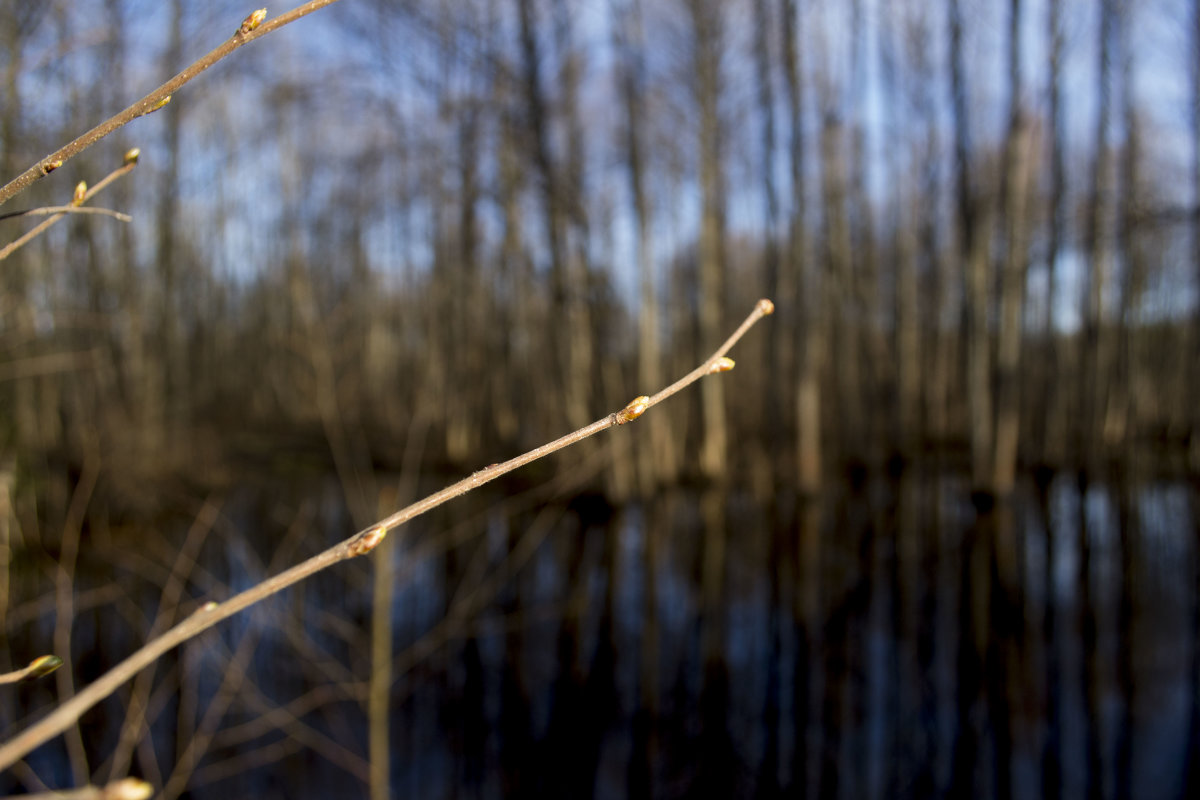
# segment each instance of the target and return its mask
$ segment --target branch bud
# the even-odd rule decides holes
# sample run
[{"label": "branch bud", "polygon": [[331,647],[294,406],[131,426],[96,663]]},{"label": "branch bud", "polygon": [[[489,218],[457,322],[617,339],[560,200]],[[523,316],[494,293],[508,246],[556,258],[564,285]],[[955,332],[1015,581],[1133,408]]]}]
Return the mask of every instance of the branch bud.
[{"label": "branch bud", "polygon": [[772,301],[764,298],[759,300],[756,307],[761,311],[763,315],[769,315],[773,313],[774,309],[774,305]]},{"label": "branch bud", "polygon": [[730,371],[735,367],[735,361],[728,357],[722,357],[713,362],[709,369],[709,374],[713,374]]},{"label": "branch bud", "polygon": [[61,167],[64,162],[60,159],[45,162],[40,166],[43,174],[48,174]]},{"label": "branch bud", "polygon": [[53,672],[63,664],[63,659],[55,655],[43,655],[33,660],[26,669],[25,679],[30,680],[42,677]]},{"label": "branch bud", "polygon": [[626,407],[616,414],[616,421],[618,425],[622,425],[636,419],[642,415],[648,407],[650,396],[642,395],[629,402]]},{"label": "branch bud", "polygon": [[134,147],[125,152],[123,162],[126,165],[136,165],[140,155],[140,148]]},{"label": "branch bud", "polygon": [[388,529],[383,526],[377,526],[360,537],[349,545],[349,553],[351,557],[363,555],[373,550],[387,535]]},{"label": "branch bud", "polygon": [[257,28],[266,17],[267,13],[267,8],[262,8],[253,12],[244,20],[239,28],[238,33],[242,35],[248,34]]},{"label": "branch bud", "polygon": [[146,800],[154,794],[153,787],[147,782],[138,778],[128,777],[104,787],[103,796],[111,800]]},{"label": "branch bud", "polygon": [[86,181],[80,181],[75,187],[71,204],[76,207],[82,205],[86,198],[87,192],[87,185]]}]

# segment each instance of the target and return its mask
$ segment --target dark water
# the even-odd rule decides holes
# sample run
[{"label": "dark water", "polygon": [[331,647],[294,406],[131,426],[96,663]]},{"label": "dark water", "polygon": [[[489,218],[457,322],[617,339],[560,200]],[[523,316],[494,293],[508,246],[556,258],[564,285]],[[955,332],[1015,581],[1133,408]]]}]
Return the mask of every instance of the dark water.
[{"label": "dark water", "polygon": [[[616,509],[592,494],[561,502],[537,496],[473,497],[397,532],[389,556],[395,577],[390,742],[392,794],[402,797],[1185,797],[1196,787],[1198,630],[1196,490],[1184,481],[1086,482],[1066,473],[1023,484],[1013,503],[982,512],[959,477],[913,471],[868,477],[812,503],[679,493]],[[127,768],[162,787],[173,775],[189,797],[365,796],[372,566],[362,559],[334,568],[212,631],[161,662],[150,698],[151,733]],[[187,574],[188,598],[224,597],[320,546],[301,531],[351,529],[333,486],[299,499],[286,493],[248,492],[227,500]],[[73,643],[78,685],[132,649],[152,615],[181,537],[131,553],[121,531],[109,531],[103,548],[82,557]],[[93,779],[103,779],[132,695],[128,688],[85,717],[82,732]],[[43,646],[54,615],[27,605],[11,614],[9,649]],[[53,682],[24,689],[3,704],[5,729],[54,702]],[[27,763],[51,786],[71,783],[62,739],[33,753]],[[0,792],[21,787],[13,773],[0,777]],[[720,570],[704,566],[718,543]]]}]

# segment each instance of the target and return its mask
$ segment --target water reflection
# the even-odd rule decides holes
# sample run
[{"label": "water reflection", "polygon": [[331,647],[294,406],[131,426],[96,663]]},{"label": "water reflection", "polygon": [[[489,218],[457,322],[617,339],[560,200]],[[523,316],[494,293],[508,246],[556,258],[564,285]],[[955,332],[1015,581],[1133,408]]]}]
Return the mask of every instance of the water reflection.
[{"label": "water reflection", "polygon": [[[495,624],[446,658],[477,660],[479,695],[427,733],[448,773],[443,782],[481,795],[724,796],[1040,796],[1181,796],[1190,746],[1194,644],[1193,522],[1186,485],[1166,483],[1133,489],[1057,476],[1040,490],[1030,481],[1012,504],[977,510],[957,477],[907,473],[894,480],[871,478],[818,506],[783,502],[768,510],[735,499],[725,506],[727,532],[716,620],[713,616],[703,497],[678,496],[616,511],[599,523],[576,515],[512,590],[525,601],[507,612],[558,607],[561,613],[532,618],[500,634]],[[398,763],[400,784],[415,792],[427,777]],[[454,737],[464,748],[443,748],[446,730],[488,732]],[[415,722],[400,708],[397,727]]]},{"label": "water reflection", "polygon": [[[410,528],[391,551],[398,587],[393,604],[392,780],[399,797],[878,797],[1186,797],[1197,750],[1197,582],[1195,489],[1184,482],[1096,482],[1063,473],[1024,482],[1012,503],[991,507],[955,475],[908,469],[858,477],[819,501],[680,492],[616,509],[599,495],[504,506],[480,495]],[[167,779],[191,737],[211,737],[187,781],[191,797],[365,792],[370,565],[350,563],[265,604],[163,661],[151,728],[155,756],[135,759],[135,773],[156,759]],[[223,594],[262,578],[272,558],[302,551],[310,544],[282,537],[250,547],[241,525],[266,530],[301,506],[303,521],[345,530],[345,514],[329,492],[305,505],[276,497],[233,498],[190,578],[194,597]],[[98,672],[130,649],[100,611],[81,615],[76,636],[96,642],[86,668]],[[129,700],[126,691],[87,720],[85,737],[100,763],[113,747]],[[67,769],[57,743],[30,759],[41,770]],[[34,692],[22,714],[47,704]],[[147,587],[144,609],[157,602]]]}]

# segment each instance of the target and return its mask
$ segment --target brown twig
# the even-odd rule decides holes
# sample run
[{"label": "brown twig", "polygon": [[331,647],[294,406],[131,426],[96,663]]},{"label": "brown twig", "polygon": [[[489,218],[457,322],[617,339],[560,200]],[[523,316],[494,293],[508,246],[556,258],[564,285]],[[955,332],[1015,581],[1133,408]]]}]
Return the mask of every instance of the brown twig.
[{"label": "brown twig", "polygon": [[0,685],[35,679],[51,673],[63,664],[63,659],[55,655],[44,655],[33,660],[29,665],[22,669],[0,675]]},{"label": "brown twig", "polygon": [[101,139],[139,117],[157,110],[167,104],[173,94],[190,81],[240,47],[285,25],[337,1],[333,0],[312,0],[264,23],[260,12],[251,13],[236,31],[233,36],[141,99],[59,149],[47,155],[0,189],[0,205],[26,189],[43,176],[56,169]]},{"label": "brown twig", "polygon": [[94,786],[90,785],[68,790],[57,790],[41,793],[23,795],[24,800],[145,800],[153,795],[153,788],[146,781],[136,778],[126,778],[103,786]]},{"label": "brown twig", "polygon": [[76,194],[70,206],[37,209],[0,216],[0,220],[11,217],[52,212],[51,216],[14,241],[0,249],[0,261],[4,260],[15,251],[46,231],[68,213],[109,213],[126,222],[132,219],[126,215],[101,209],[81,207],[84,203],[105,189],[108,185],[132,171],[138,162],[139,152],[138,148],[133,148],[126,152],[123,165],[110,173],[90,188],[81,183],[76,188]]},{"label": "brown twig", "polygon": [[448,501],[518,468],[610,428],[633,421],[651,407],[707,375],[732,369],[733,362],[724,356],[740,338],[760,319],[773,311],[773,304],[765,299],[759,301],[752,312],[731,336],[703,363],[679,380],[654,395],[635,398],[626,407],[574,432],[500,464],[492,465],[385,518],[299,564],[242,592],[222,603],[208,602],[162,635],[146,644],[38,722],[0,747],[0,770],[5,769],[36,747],[68,728],[84,713],[165,653],[218,623],[304,579],[337,563],[372,551],[392,529]]},{"label": "brown twig", "polygon": [[75,214],[96,215],[110,216],[123,222],[131,222],[132,218],[130,215],[110,209],[94,207],[60,206],[50,206],[30,209],[22,211],[0,214],[0,220],[30,216],[41,216]]}]

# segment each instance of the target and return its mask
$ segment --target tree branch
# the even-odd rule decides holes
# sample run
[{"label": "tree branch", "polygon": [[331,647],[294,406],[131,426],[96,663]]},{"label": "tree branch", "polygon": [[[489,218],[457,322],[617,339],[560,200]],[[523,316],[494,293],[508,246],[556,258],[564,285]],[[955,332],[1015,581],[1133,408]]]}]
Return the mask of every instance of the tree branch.
[{"label": "tree branch", "polygon": [[232,37],[138,101],[42,159],[0,189],[0,206],[101,139],[139,117],[157,110],[167,104],[174,93],[193,79],[240,47],[310,13],[333,3],[338,0],[312,0],[269,21],[263,22],[260,12],[254,12],[245,20]]},{"label": "tree branch", "polygon": [[73,206],[48,206],[1,214],[0,220],[31,216],[43,216],[73,214],[98,215],[109,216],[123,222],[132,222],[132,217],[127,214],[106,208]]},{"label": "tree branch", "polygon": [[76,186],[75,194],[70,205],[10,213],[0,216],[0,220],[12,217],[49,213],[54,214],[17,239],[0,249],[0,261],[4,260],[18,249],[46,231],[68,213],[109,213],[126,222],[132,221],[129,216],[104,209],[86,208],[81,206],[116,180],[132,171],[138,161],[140,152],[138,148],[132,148],[125,153],[122,166],[115,169],[93,186],[89,188],[82,182]]},{"label": "tree branch", "polygon": [[760,318],[773,312],[773,303],[765,299],[759,301],[752,312],[738,328],[708,359],[682,378],[654,395],[635,398],[626,407],[574,432],[500,464],[492,465],[383,519],[301,563],[240,593],[223,603],[208,602],[162,635],[152,640],[41,720],[0,747],[0,770],[6,769],[32,750],[68,728],[84,713],[171,649],[235,614],[336,563],[370,552],[380,543],[390,530],[448,501],[518,468],[609,428],[635,420],[648,409],[707,375],[732,369],[734,362],[724,356]]},{"label": "tree branch", "polygon": [[0,685],[19,682],[25,680],[32,680],[54,672],[63,663],[63,659],[55,655],[44,655],[33,660],[29,665],[22,669],[0,675]]}]

